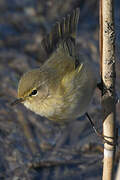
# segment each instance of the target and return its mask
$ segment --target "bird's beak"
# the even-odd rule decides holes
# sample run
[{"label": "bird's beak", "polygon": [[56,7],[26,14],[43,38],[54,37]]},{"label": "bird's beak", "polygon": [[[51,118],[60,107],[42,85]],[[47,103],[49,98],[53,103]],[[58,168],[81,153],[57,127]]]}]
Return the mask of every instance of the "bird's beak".
[{"label": "bird's beak", "polygon": [[13,106],[20,103],[24,101],[24,99],[22,98],[18,98],[20,99],[17,99],[10,104],[12,106]]}]

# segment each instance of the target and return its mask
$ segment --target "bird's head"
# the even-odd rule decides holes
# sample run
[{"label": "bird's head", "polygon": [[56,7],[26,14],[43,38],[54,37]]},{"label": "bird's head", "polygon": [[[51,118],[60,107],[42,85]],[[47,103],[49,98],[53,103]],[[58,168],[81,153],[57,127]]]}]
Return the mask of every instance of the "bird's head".
[{"label": "bird's head", "polygon": [[24,74],[21,78],[18,85],[18,97],[15,101],[10,104],[13,105],[20,103],[23,103],[25,106],[34,111],[34,107],[40,104],[40,102],[48,96],[48,87],[46,83],[45,78],[43,80],[43,77],[45,77],[40,70],[41,69],[34,69]]}]

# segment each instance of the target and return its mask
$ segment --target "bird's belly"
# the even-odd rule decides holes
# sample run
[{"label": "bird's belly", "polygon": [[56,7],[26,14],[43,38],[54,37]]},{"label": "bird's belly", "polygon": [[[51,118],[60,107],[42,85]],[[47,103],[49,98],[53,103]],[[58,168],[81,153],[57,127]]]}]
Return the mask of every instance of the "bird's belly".
[{"label": "bird's belly", "polygon": [[74,94],[69,95],[67,99],[61,98],[54,98],[48,101],[49,102],[45,104],[46,108],[44,108],[44,115],[42,115],[47,117],[47,118],[56,122],[60,122],[61,123],[65,121],[69,121],[77,118],[81,116],[87,111],[88,107],[93,95],[94,89],[92,91],[88,89],[78,89],[78,91]]}]

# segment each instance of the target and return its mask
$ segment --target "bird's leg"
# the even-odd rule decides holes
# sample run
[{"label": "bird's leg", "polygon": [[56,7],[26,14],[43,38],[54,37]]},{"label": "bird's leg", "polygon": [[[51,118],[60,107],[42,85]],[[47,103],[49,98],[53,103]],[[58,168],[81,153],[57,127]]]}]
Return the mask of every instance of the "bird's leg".
[{"label": "bird's leg", "polygon": [[102,82],[98,82],[100,83],[97,83],[97,87],[102,93],[103,96],[106,92],[107,90],[107,87],[106,89]]},{"label": "bird's leg", "polygon": [[[110,138],[114,139],[111,137],[107,137],[100,133],[96,128],[91,118],[88,113],[84,114],[86,115],[92,126],[96,134],[104,140],[104,142],[110,145],[114,146],[118,143],[114,142],[116,143],[113,143],[105,139],[105,137],[108,138],[112,139]],[[117,140],[117,134],[119,133],[116,133],[116,137],[115,137]]]},{"label": "bird's leg", "polygon": [[102,82],[98,82],[100,83],[97,83],[97,88],[102,91],[103,87],[103,86]]},{"label": "bird's leg", "polygon": [[[112,143],[106,140],[105,137],[107,138],[111,138],[112,137],[107,137],[98,132],[95,127],[94,124],[91,119],[89,115],[87,114],[89,113],[86,114],[91,123],[92,126],[96,133],[100,136],[101,136],[104,141],[109,144],[114,146],[119,143],[116,141],[118,141],[118,128],[116,128],[116,134],[115,141],[117,142],[114,143]],[[102,97],[106,92],[110,93],[111,96],[111,88],[107,89],[107,87],[103,84],[102,80],[101,82],[97,84],[97,88],[102,92]],[[115,104],[116,104],[120,102],[120,98],[116,92],[115,94]]]},{"label": "bird's leg", "polygon": [[87,112],[85,113],[87,114],[85,114],[90,122],[92,126],[92,127],[97,135],[101,137],[102,136],[100,132],[99,133],[95,126],[91,118]]},{"label": "bird's leg", "polygon": [[[110,89],[111,88],[107,89],[103,84],[102,82],[98,83],[97,82],[97,87],[102,93],[102,97],[107,91],[107,90],[111,91],[110,90]],[[120,102],[120,98],[116,92],[115,97],[115,102],[116,104]]]}]

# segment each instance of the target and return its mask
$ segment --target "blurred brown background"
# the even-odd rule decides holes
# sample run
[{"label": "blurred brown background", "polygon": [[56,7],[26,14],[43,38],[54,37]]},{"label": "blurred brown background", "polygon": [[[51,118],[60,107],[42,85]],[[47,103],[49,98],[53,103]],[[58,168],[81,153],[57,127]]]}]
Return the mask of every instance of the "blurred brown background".
[{"label": "blurred brown background", "polygon": [[[66,179],[73,180],[100,180],[102,174],[103,142],[94,132],[88,120],[84,117],[82,117],[69,124],[66,128],[62,129],[62,135],[61,132],[61,127],[31,112],[21,105],[14,107],[10,107],[10,102],[14,100],[17,95],[17,86],[21,75],[30,69],[40,66],[44,61],[40,55],[39,48],[42,37],[49,32],[55,22],[76,7],[80,7],[81,12],[79,22],[77,42],[81,52],[93,63],[99,80],[99,44],[98,40],[99,34],[99,5],[98,0],[45,0],[0,0],[0,86],[1,84],[0,91],[0,180],[35,180],[39,179],[46,180],[62,180]],[[117,73],[117,94],[120,95],[120,40],[120,4],[119,0],[115,0],[115,17],[116,39],[116,55],[117,63],[116,67]],[[62,161],[79,161],[79,164],[73,165],[74,164],[47,168],[30,169],[26,166],[30,161],[36,158],[36,156],[41,160],[45,161],[47,160],[64,162]],[[100,93],[97,89],[89,109],[89,113],[97,127],[102,132],[102,121],[100,101]],[[120,128],[120,105],[117,103],[117,127]],[[119,146],[117,150],[118,158],[117,156],[116,165],[119,157]]]}]

